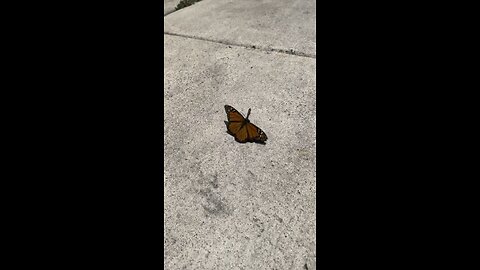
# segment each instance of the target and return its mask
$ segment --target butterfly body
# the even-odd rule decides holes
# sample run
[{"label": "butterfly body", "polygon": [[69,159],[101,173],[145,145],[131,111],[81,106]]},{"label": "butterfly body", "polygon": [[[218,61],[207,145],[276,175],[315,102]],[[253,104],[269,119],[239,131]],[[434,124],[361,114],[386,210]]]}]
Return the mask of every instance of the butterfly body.
[{"label": "butterfly body", "polygon": [[251,110],[250,108],[248,112],[247,117],[245,117],[232,107],[228,105],[225,105],[225,112],[226,110],[228,120],[227,125],[228,133],[235,137],[235,140],[242,143],[249,142],[253,142],[264,143],[267,139],[266,134],[259,128],[250,122],[248,118],[250,114]]}]

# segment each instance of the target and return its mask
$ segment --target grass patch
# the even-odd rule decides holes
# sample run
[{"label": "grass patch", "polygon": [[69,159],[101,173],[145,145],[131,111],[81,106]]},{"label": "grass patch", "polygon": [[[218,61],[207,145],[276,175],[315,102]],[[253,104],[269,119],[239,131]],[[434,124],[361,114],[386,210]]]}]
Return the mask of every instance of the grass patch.
[{"label": "grass patch", "polygon": [[177,11],[181,9],[192,5],[197,2],[202,1],[200,0],[181,0],[179,4],[176,6],[175,10]]}]

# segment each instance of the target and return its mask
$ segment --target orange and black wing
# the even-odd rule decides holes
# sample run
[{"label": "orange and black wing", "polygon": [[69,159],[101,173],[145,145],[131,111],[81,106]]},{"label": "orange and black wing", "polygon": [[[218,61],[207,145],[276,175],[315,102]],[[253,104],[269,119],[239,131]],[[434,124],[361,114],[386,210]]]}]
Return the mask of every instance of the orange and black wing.
[{"label": "orange and black wing", "polygon": [[228,105],[225,105],[225,110],[227,114],[228,121],[227,126],[228,132],[236,138],[239,137],[242,139],[247,137],[246,132],[244,129],[244,126],[246,122],[246,120],[237,110],[232,107]]},{"label": "orange and black wing", "polygon": [[242,114],[240,114],[237,110],[232,107],[228,105],[225,105],[225,110],[227,114],[228,121],[231,122],[244,122],[245,120],[245,119]]},{"label": "orange and black wing", "polygon": [[227,114],[228,121],[227,126],[228,132],[235,137],[235,140],[242,143],[249,142],[265,142],[267,139],[267,137],[263,131],[259,128],[253,124],[252,124],[246,119],[235,109],[229,105],[225,105],[225,110]]},{"label": "orange and black wing", "polygon": [[253,124],[251,123],[247,123],[245,126],[245,128],[247,132],[247,141],[256,142],[264,142],[268,139],[265,133],[259,128]]},{"label": "orange and black wing", "polygon": [[246,124],[245,124],[241,126],[237,132],[233,134],[235,138],[236,141],[243,143],[247,142],[249,140],[247,131]]}]

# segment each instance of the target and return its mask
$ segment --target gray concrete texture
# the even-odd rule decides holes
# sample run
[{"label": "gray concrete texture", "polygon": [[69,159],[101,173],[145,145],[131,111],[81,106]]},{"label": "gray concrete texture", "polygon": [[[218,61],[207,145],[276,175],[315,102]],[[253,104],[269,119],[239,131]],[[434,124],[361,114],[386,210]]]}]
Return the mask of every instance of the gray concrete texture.
[{"label": "gray concrete texture", "polygon": [[315,21],[316,5],[315,0],[205,0],[171,14],[164,19],[164,32],[169,33],[186,35],[235,44],[255,46],[259,48],[292,51],[312,56],[316,55],[316,25]]},{"label": "gray concrete texture", "polygon": [[164,0],[164,15],[172,13],[174,10],[175,12],[175,7],[177,6],[180,1],[181,0]]},{"label": "gray concrete texture", "polygon": [[[216,29],[223,19],[227,24],[242,16],[254,18],[263,25],[270,25],[266,20],[277,19],[280,25],[294,24],[303,29],[314,29],[315,9],[311,7],[307,16],[298,8],[304,6],[316,7],[312,1],[222,1],[205,0],[166,16],[164,22],[172,27],[178,22],[174,35],[164,33],[164,269],[316,269],[316,130],[316,76],[316,58],[278,52],[264,49],[275,43],[282,48],[289,48],[292,43],[267,39],[253,41],[260,31],[269,31],[254,24],[243,24],[247,19],[240,19],[233,30],[244,35],[241,40],[235,40],[235,34],[230,34],[222,27]],[[224,122],[227,118],[223,107],[227,103],[244,114],[251,108],[250,120],[267,134],[268,140],[265,145],[251,143],[239,144],[228,134]],[[246,6],[246,3],[259,2],[266,11],[270,5],[280,14],[297,14],[303,17],[287,22],[291,17],[275,14],[260,16],[259,5]],[[315,55],[315,45],[298,44],[296,48]],[[281,36],[285,29],[271,29],[270,37]],[[210,24],[208,31],[203,31],[197,26]],[[206,10],[218,10],[219,15],[214,12],[205,17]],[[298,39],[311,39],[298,33]],[[261,44],[255,49],[248,46]],[[225,35],[230,35],[231,39],[224,39]]]}]

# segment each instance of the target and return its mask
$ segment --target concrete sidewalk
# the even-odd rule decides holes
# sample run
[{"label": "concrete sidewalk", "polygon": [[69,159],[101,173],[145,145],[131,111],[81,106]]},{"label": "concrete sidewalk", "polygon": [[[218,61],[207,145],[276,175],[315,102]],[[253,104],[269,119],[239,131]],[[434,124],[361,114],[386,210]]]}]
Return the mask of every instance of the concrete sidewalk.
[{"label": "concrete sidewalk", "polygon": [[174,10],[175,12],[175,7],[177,6],[180,1],[181,0],[164,0],[164,15],[166,15],[172,13]]},{"label": "concrete sidewalk", "polygon": [[[316,269],[316,177],[316,117],[316,85],[315,2],[311,0],[268,0],[260,1],[205,0],[170,14],[164,17],[164,116],[164,220],[164,269]],[[264,130],[269,138],[266,145],[237,143],[226,131],[224,104],[229,104],[244,114],[251,108],[250,120]],[[177,5],[174,1],[164,0],[165,8]]]}]

